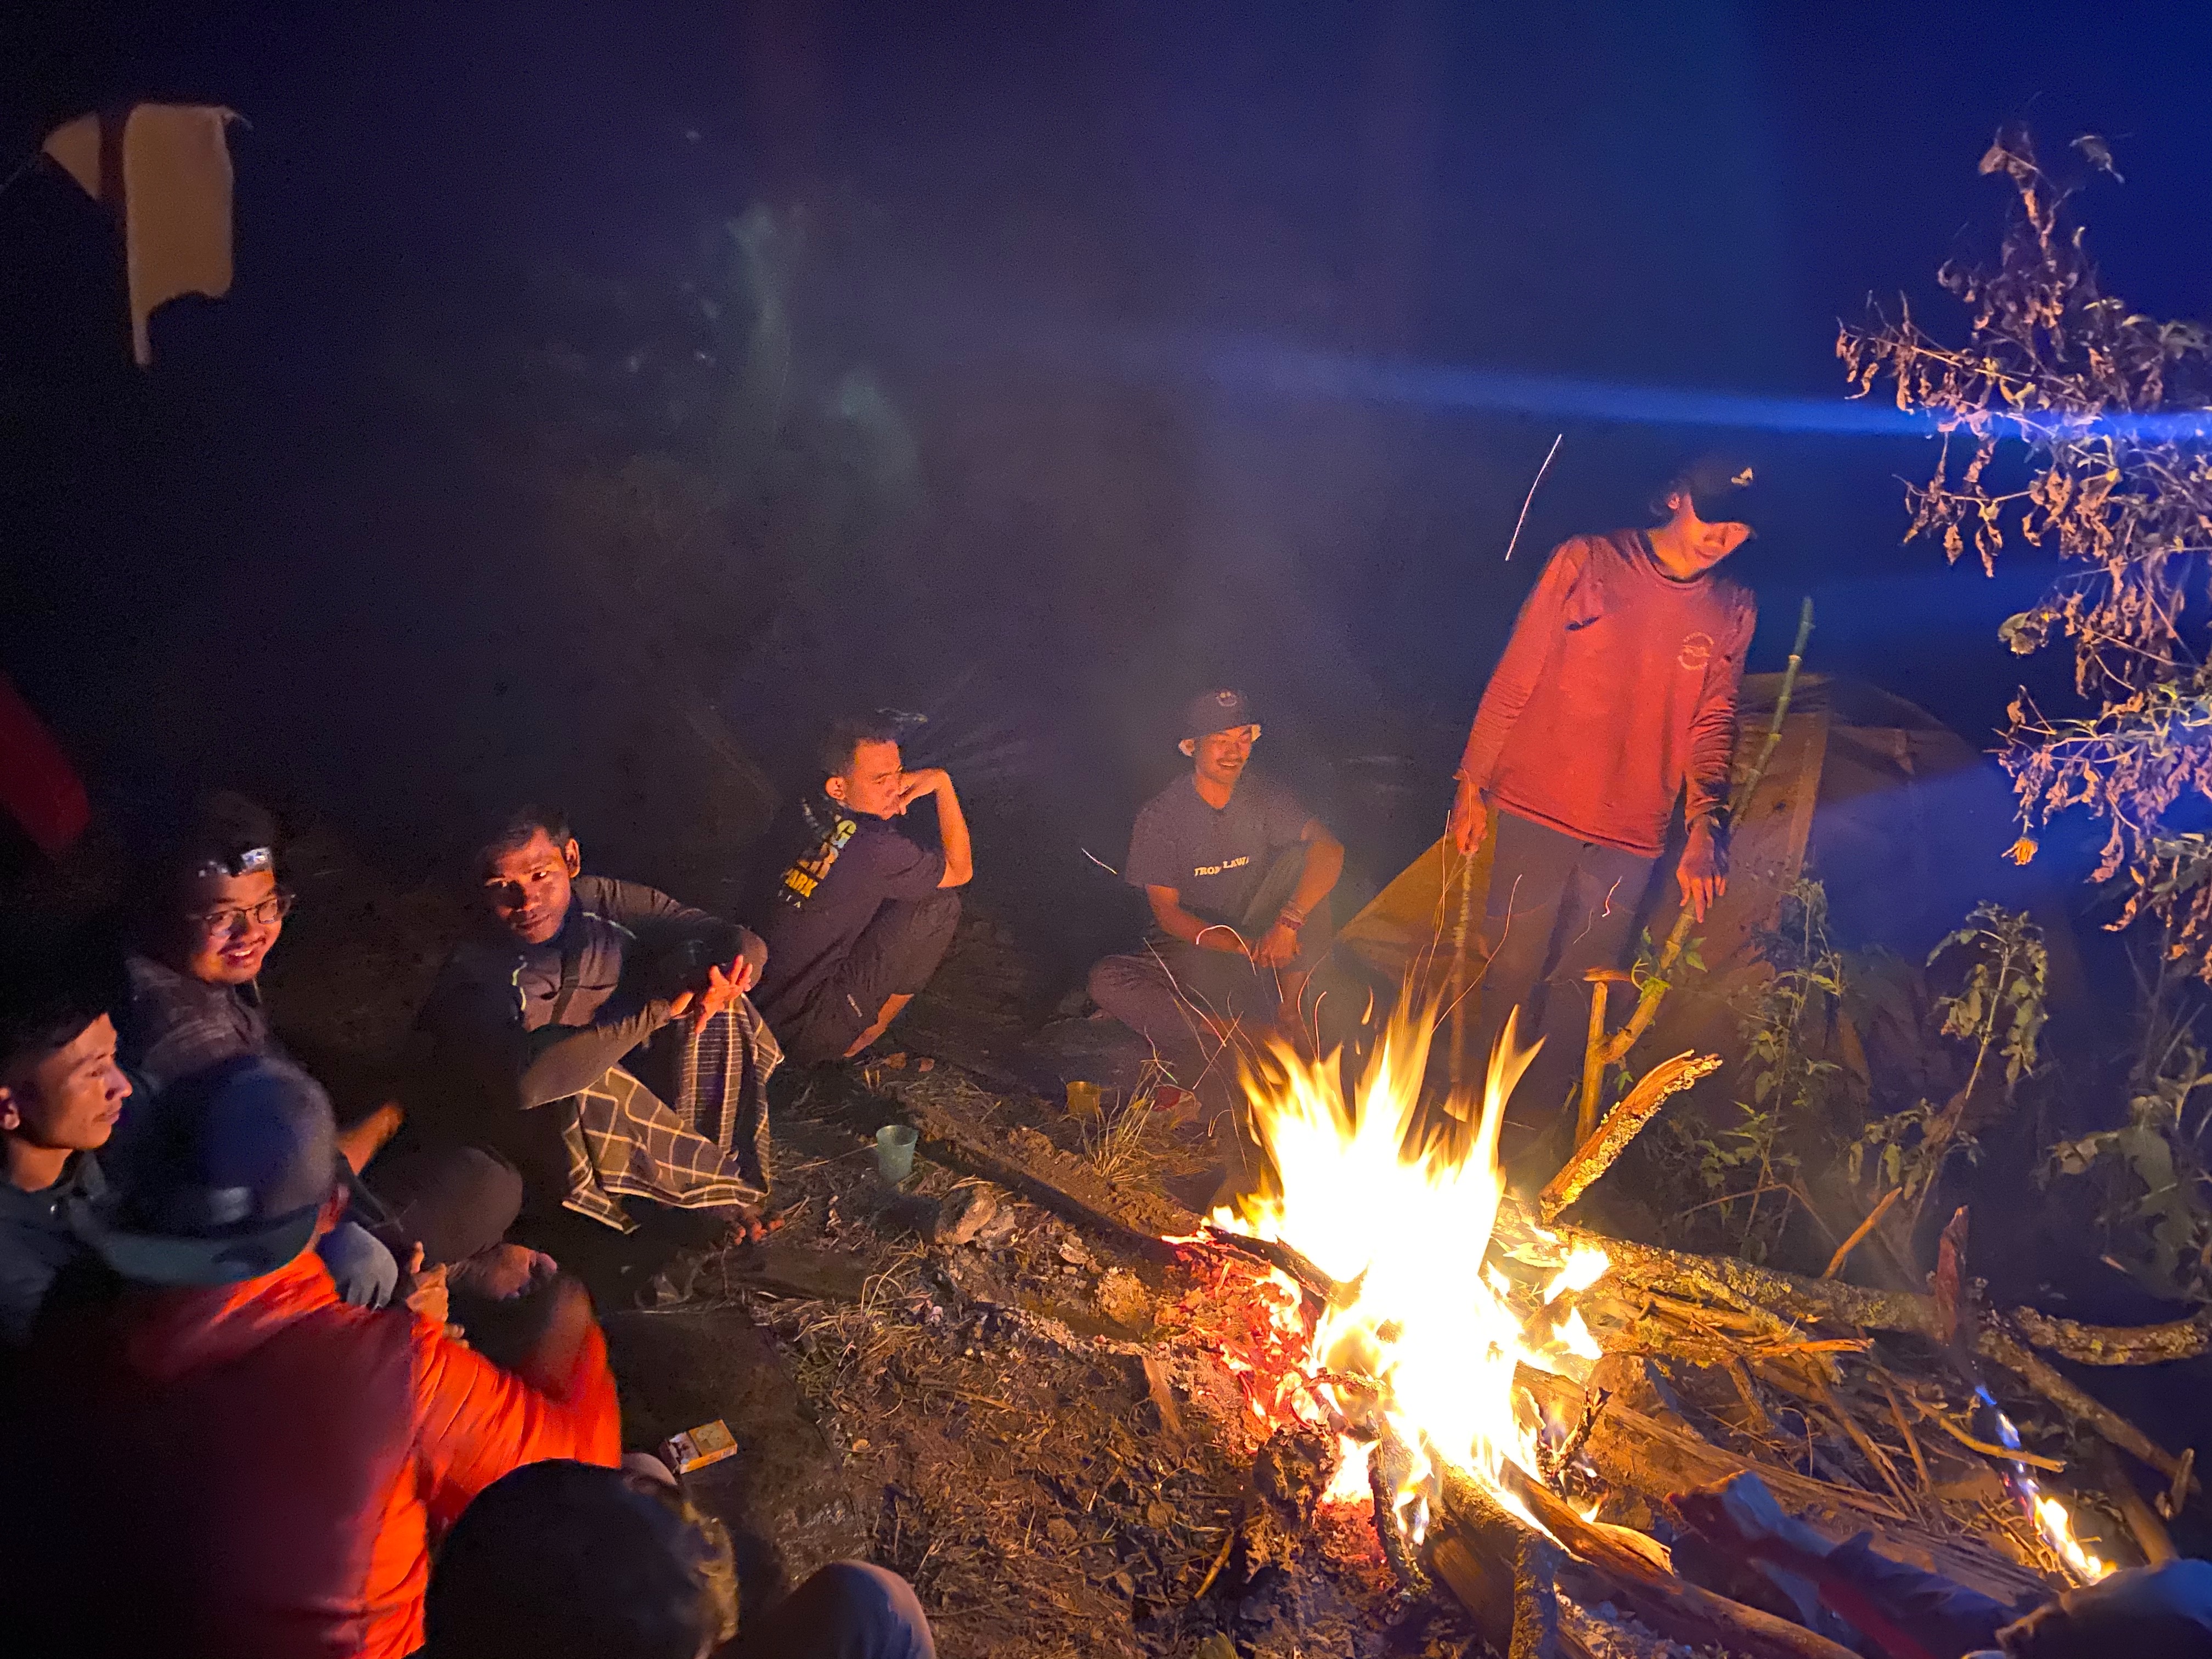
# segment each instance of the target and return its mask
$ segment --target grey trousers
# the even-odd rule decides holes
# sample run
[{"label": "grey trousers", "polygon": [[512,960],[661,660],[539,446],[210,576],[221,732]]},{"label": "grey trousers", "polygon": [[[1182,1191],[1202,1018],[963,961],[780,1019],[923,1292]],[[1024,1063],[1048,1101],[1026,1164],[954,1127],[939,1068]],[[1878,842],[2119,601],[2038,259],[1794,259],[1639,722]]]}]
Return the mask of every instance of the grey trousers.
[{"label": "grey trousers", "polygon": [[880,1567],[845,1560],[822,1568],[760,1620],[743,1619],[739,1636],[719,1652],[718,1659],[934,1659],[933,1638],[915,1592],[904,1579]]},{"label": "grey trousers", "polygon": [[[1193,1087],[1217,1069],[1222,1045],[1207,1022],[1250,1034],[1275,1023],[1280,1015],[1282,990],[1279,970],[1258,967],[1246,955],[1204,950],[1182,940],[1156,937],[1139,952],[1103,957],[1089,973],[1088,993],[1099,1006],[1146,1038],[1180,1084]],[[1288,900],[1304,871],[1307,848],[1301,845],[1284,850],[1272,863],[1245,915],[1233,924],[1249,944],[1256,944]],[[1307,918],[1293,969],[1308,973],[1326,957],[1332,935],[1326,897]]]},{"label": "grey trousers", "polygon": [[1516,1092],[1515,1121],[1531,1126],[1547,1122],[1580,1073],[1588,1028],[1589,990],[1583,977],[1590,969],[1621,966],[1656,859],[1585,841],[1502,811],[1495,815],[1495,848],[1481,943],[1486,957],[1469,1055],[1480,1075],[1512,1010],[1521,1009],[1516,1038],[1522,1048],[1541,1036],[1544,1050]]}]

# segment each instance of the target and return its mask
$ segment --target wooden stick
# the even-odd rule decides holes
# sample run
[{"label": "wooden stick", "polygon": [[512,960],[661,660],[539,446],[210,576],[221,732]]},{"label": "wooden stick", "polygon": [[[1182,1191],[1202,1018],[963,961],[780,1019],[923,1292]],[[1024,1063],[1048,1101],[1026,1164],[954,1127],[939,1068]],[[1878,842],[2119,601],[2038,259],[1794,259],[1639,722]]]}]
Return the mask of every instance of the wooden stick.
[{"label": "wooden stick", "polygon": [[2100,1484],[2115,1505],[2144,1555],[2147,1564],[2154,1566],[2177,1559],[2179,1553],[2164,1525],[2135,1486],[2132,1477],[2109,1447],[2095,1448]]},{"label": "wooden stick", "polygon": [[[1469,1080],[1487,1060],[1489,1056],[1475,1057],[1472,1066],[1466,1048],[1470,1024],[1467,1006],[1468,993],[1468,942],[1473,926],[1474,858],[1466,857],[1461,860],[1461,894],[1451,931],[1452,961],[1449,975],[1450,1024],[1447,1071],[1453,1100],[1463,1099]],[[1445,860],[1457,847],[1447,830]]]},{"label": "wooden stick", "polygon": [[1935,1423],[1959,1443],[1975,1452],[1992,1459],[2023,1463],[2053,1474],[2063,1473],[2066,1468],[2065,1462],[2021,1449],[2011,1449],[1984,1441],[1960,1429],[1942,1412],[1915,1402],[1923,1416]]},{"label": "wooden stick", "polygon": [[1830,1413],[1908,1512],[1917,1507],[1904,1486],[1891,1459],[1848,1409],[1837,1401],[1824,1379],[1810,1378],[1821,1405]]},{"label": "wooden stick", "polygon": [[1911,1459],[1923,1493],[1932,1493],[1933,1483],[1917,1437],[1912,1432],[1898,1396],[1886,1375],[1877,1369],[1873,1373],[1875,1382],[1883,1394],[1891,1411],[1893,1419],[1899,1430]]},{"label": "wooden stick", "polygon": [[1627,982],[1631,976],[1616,969],[1597,969],[1584,975],[1590,988],[1591,1003],[1578,1111],[1576,1144],[1578,1149],[1588,1145],[1596,1130],[1598,1105],[1603,1085],[1603,1051],[1607,1037],[1606,1011],[1609,985],[1614,981]]},{"label": "wooden stick", "polygon": [[1566,1557],[1558,1545],[1498,1504],[1475,1483],[1469,1481],[1454,1488],[1449,1526],[1431,1528],[1425,1552],[1428,1565],[1474,1617],[1479,1631],[1490,1649],[1515,1659],[1558,1659],[1564,1650],[1558,1638],[1559,1613],[1554,1575]]},{"label": "wooden stick", "polygon": [[[1732,830],[1745,813],[1779,742],[1814,621],[1814,604],[1809,595],[1802,600],[1797,634],[1786,666],[1775,710],[1753,767],[1732,794],[1728,816],[1728,827]],[[1659,954],[1655,972],[1645,979],[1635,1012],[1603,1051],[1606,1064],[1621,1060],[1653,1022],[1670,982],[1666,979],[1686,944],[1694,917],[1689,904],[1684,903]]]},{"label": "wooden stick", "polygon": [[[1719,1056],[1698,1056],[1687,1051],[1653,1066],[1607,1115],[1601,1127],[1582,1141],[1576,1152],[1545,1188],[1538,1200],[1539,1215],[1548,1223],[1574,1201],[1609,1168],[1668,1097],[1720,1068]],[[1601,1010],[1605,988],[1602,983],[1595,987],[1594,1010]],[[1585,1091],[1585,1104],[1595,1110],[1595,1097]]]},{"label": "wooden stick", "polygon": [[2157,1499],[2160,1515],[2170,1519],[2179,1516],[2193,1486],[2194,1447],[2182,1452],[2169,1490]]},{"label": "wooden stick", "polygon": [[1852,1251],[1875,1228],[1902,1195],[1903,1187],[1895,1187],[1884,1195],[1868,1216],[1837,1249],[1820,1277],[1823,1279],[1834,1279]]}]

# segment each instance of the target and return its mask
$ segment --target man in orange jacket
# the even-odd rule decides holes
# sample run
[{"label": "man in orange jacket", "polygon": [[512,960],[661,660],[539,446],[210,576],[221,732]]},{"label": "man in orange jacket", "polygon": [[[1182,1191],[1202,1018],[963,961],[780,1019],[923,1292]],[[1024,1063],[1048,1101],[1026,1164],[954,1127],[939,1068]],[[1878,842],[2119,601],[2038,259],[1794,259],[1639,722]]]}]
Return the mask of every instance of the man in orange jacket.
[{"label": "man in orange jacket", "polygon": [[447,1336],[440,1310],[363,1309],[342,1303],[313,1243],[344,1207],[330,1103],[311,1079],[282,1061],[245,1056],[177,1085],[155,1169],[117,1215],[82,1218],[96,1255],[59,1280],[40,1317],[3,1457],[13,1496],[0,1509],[0,1600],[23,1652],[126,1652],[245,1659],[409,1655],[422,1645],[430,1546],[477,1493],[518,1466],[551,1457],[612,1465],[619,1456],[618,1412],[602,1337],[580,1287],[563,1282],[547,1297],[548,1320],[527,1358],[511,1373]]}]

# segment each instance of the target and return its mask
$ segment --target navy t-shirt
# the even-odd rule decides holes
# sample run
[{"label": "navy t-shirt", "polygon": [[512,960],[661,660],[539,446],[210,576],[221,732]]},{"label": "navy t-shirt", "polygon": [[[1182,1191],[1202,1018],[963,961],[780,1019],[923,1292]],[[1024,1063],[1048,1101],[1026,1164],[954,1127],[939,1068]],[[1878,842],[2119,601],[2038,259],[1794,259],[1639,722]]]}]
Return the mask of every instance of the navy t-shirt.
[{"label": "navy t-shirt", "polygon": [[762,911],[760,928],[768,945],[768,963],[754,1000],[771,1025],[803,1010],[886,902],[926,897],[939,889],[945,867],[943,853],[919,846],[886,820],[843,810],[823,796],[802,806],[797,836],[799,852],[781,871]]},{"label": "navy t-shirt", "polygon": [[1182,908],[1209,921],[1243,926],[1274,854],[1297,842],[1311,816],[1289,792],[1267,778],[1249,773],[1241,778],[1226,807],[1215,809],[1197,793],[1194,775],[1182,775],[1145,805],[1137,817],[1123,874],[1128,883],[1139,888],[1157,886],[1176,890]]}]

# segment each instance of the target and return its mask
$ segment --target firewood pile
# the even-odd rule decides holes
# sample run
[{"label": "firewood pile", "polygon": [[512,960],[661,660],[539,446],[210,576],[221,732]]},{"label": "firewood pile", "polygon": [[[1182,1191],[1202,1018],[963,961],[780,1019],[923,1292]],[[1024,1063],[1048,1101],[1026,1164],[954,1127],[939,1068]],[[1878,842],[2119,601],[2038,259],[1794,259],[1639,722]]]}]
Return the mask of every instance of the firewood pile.
[{"label": "firewood pile", "polygon": [[[1506,1200],[1486,1265],[1534,1322],[1580,1316],[1603,1357],[1517,1372],[1518,1409],[1547,1426],[1540,1476],[1509,1463],[1487,1475],[1442,1466],[1411,1504],[1398,1490],[1413,1455],[1362,1401],[1362,1379],[1319,1369],[1309,1338],[1340,1286],[1292,1251],[1213,1226],[1168,1196],[1158,1178],[1204,1159],[1161,1134],[1146,1158],[1102,1158],[1099,1139],[1050,1107],[940,1063],[932,1073],[876,1073],[833,1101],[808,1101],[817,1153],[787,1160],[795,1221],[765,1252],[736,1252],[690,1306],[741,1305],[791,1354],[801,1389],[851,1475],[883,1492],[873,1553],[919,1583],[946,1654],[1365,1655],[1655,1656],[1695,1651],[1837,1659],[1847,1635],[1794,1587],[1699,1533],[1693,1494],[1750,1472],[1782,1510],[1829,1540],[1853,1540],[2009,1607],[2033,1605],[2086,1576],[2032,1508],[2037,1496],[2064,1505],[2081,1550],[2122,1565],[2171,1553],[2158,1513],[2195,1491],[2189,1453],[2171,1454],[2076,1387],[2050,1363],[2152,1364],[2204,1352],[2212,1331],[2193,1323],[2117,1331],[1981,1304],[1959,1226],[1929,1291],[1903,1295],[1605,1238]],[[867,1151],[875,1127],[900,1119],[921,1132],[920,1174],[895,1192],[874,1179]],[[1539,1290],[1572,1252],[1593,1245],[1608,1258],[1603,1277],[1545,1307]],[[2129,1465],[2155,1476],[2156,1502],[2141,1499]]]}]

